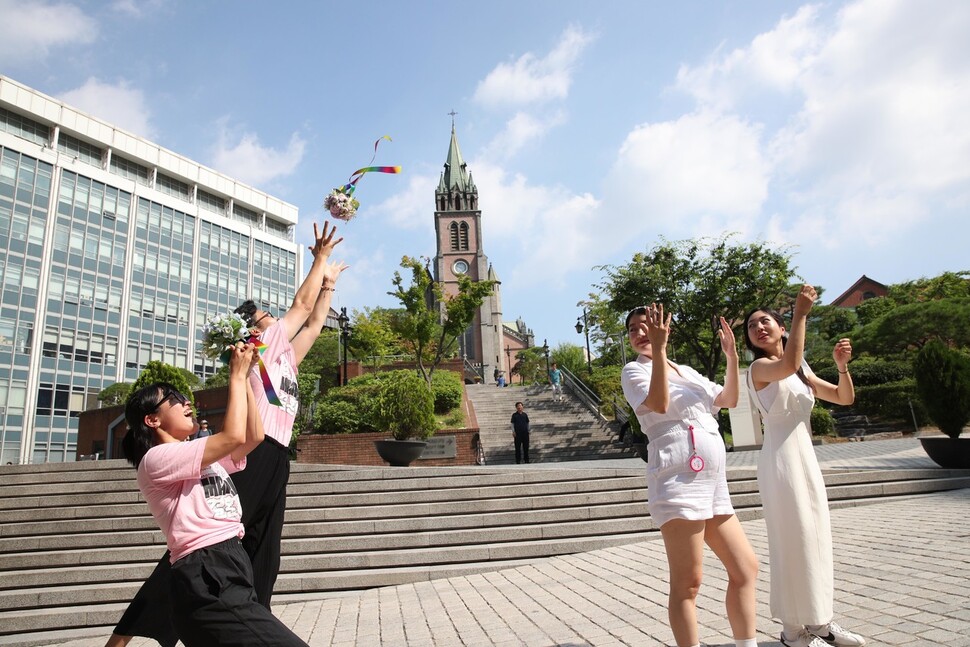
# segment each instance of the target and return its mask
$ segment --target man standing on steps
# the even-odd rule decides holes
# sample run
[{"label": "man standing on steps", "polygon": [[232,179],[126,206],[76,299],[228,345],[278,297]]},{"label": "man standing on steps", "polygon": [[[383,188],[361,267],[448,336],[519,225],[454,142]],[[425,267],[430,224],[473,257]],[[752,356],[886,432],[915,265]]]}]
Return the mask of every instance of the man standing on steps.
[{"label": "man standing on steps", "polygon": [[529,456],[529,417],[524,411],[524,404],[521,402],[515,402],[516,411],[512,414],[511,421],[513,428],[513,433],[516,464],[521,464],[523,457],[526,464],[530,463]]},{"label": "man standing on steps", "polygon": [[549,381],[552,386],[554,398],[555,401],[560,402],[564,401],[562,382],[562,374],[555,362],[552,362],[551,368],[548,372]]}]

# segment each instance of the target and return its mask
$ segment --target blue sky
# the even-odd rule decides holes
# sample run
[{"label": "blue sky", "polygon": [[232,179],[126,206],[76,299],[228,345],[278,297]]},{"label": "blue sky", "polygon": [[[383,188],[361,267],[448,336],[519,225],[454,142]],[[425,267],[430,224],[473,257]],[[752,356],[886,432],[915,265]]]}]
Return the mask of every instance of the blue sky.
[{"label": "blue sky", "polygon": [[814,4],[774,1],[652,3],[638,0],[529,2],[276,2],[0,0],[0,72],[299,206],[298,240],[308,243],[325,194],[368,160],[374,139],[388,133],[375,164],[404,166],[401,176],[367,175],[357,189],[361,208],[337,254],[352,266],[342,279],[335,306],[394,305],[386,294],[402,254],[433,256],[433,192],[447,152],[453,109],[461,150],[480,190],[485,252],[500,275],[505,320],[521,317],[548,343],[583,341],[573,328],[583,299],[602,275],[593,266],[624,263],[659,240],[738,233],[740,238],[791,246],[801,278],[827,289],[823,301],[836,297],[864,273],[886,284],[968,268],[970,191],[970,2],[871,0]]}]

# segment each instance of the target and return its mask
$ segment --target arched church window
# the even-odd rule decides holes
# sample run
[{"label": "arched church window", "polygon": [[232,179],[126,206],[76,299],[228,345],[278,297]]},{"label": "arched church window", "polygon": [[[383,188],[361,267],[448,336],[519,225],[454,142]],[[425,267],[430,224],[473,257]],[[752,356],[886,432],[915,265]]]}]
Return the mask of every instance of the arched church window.
[{"label": "arched church window", "polygon": [[459,228],[458,223],[452,222],[449,227],[451,250],[455,251],[460,250],[460,243]]},{"label": "arched church window", "polygon": [[459,241],[459,249],[465,251],[469,250],[469,228],[467,223],[463,222],[458,225]]}]

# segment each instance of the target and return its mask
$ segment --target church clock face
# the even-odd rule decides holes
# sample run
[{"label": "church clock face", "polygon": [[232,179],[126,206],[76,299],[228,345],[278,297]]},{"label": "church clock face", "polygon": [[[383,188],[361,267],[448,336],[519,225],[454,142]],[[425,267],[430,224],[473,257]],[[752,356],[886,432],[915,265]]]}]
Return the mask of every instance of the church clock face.
[{"label": "church clock face", "polygon": [[469,269],[469,266],[467,262],[463,260],[457,260],[453,265],[453,270],[456,275],[463,275],[467,273]]}]

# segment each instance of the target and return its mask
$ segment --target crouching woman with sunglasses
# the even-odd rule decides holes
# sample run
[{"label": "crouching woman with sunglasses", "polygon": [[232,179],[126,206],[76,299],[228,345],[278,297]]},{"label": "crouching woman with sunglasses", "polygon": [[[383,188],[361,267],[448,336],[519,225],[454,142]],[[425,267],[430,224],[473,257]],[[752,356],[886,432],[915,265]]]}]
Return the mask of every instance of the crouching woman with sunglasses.
[{"label": "crouching woman with sunglasses", "polygon": [[253,587],[251,563],[240,541],[244,533],[239,498],[229,474],[245,468],[247,454],[263,441],[264,433],[247,375],[259,355],[252,344],[234,346],[230,360],[229,395],[222,433],[194,440],[187,440],[199,429],[190,401],[169,384],[158,383],[141,388],[129,399],[125,413],[129,430],[122,443],[125,457],[137,470],[137,483],[167,541],[171,564],[172,623],[185,647],[220,645],[306,645],[257,601]]}]

